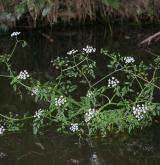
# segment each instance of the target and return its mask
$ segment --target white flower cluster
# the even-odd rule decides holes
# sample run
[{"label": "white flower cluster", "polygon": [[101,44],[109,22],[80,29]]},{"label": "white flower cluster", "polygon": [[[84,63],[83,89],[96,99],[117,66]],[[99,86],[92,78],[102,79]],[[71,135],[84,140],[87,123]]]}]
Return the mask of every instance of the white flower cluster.
[{"label": "white flower cluster", "polygon": [[24,71],[20,71],[19,76],[18,74],[18,79],[24,80],[28,78],[29,76],[28,72],[25,70]]},{"label": "white flower cluster", "polygon": [[32,96],[37,95],[39,91],[37,87],[33,87],[35,88],[32,88],[31,93]]},{"label": "white flower cluster", "polygon": [[135,61],[134,57],[129,56],[127,57],[123,57],[123,59],[125,63],[125,64],[134,63]]},{"label": "white flower cluster", "polygon": [[78,123],[73,123],[71,124],[69,129],[73,132],[74,132],[78,131],[79,127],[78,129]]},{"label": "white flower cluster", "polygon": [[93,107],[93,109],[90,108],[86,114],[85,112],[84,119],[87,124],[95,115],[96,113],[96,111]]},{"label": "white flower cluster", "polygon": [[72,55],[78,52],[79,51],[74,49],[68,52],[67,51],[67,55]]},{"label": "white flower cluster", "polygon": [[86,95],[87,97],[91,98],[93,96],[93,92],[92,91],[88,91]]},{"label": "white flower cluster", "polygon": [[61,106],[65,104],[66,103],[66,99],[62,96],[58,97],[60,98],[55,98],[55,105],[57,106]]},{"label": "white flower cluster", "polygon": [[39,110],[35,112],[34,118],[36,118],[40,119],[43,114],[44,110],[40,109]]},{"label": "white flower cluster", "polygon": [[119,81],[114,77],[112,77],[112,78],[108,80],[108,87],[114,87],[118,85],[119,83]]},{"label": "white flower cluster", "polygon": [[88,46],[88,44],[84,49],[83,47],[83,51],[87,54],[94,53],[96,52],[96,48],[91,47],[93,46]]},{"label": "white flower cluster", "polygon": [[0,135],[3,135],[4,131],[5,131],[4,126],[1,126],[0,129]]},{"label": "white flower cluster", "polygon": [[146,113],[148,109],[147,106],[146,107],[143,103],[142,105],[137,104],[137,105],[133,107],[132,112],[133,110],[133,113],[138,120],[142,120],[144,117],[145,112]]},{"label": "white flower cluster", "polygon": [[11,37],[15,37],[19,35],[20,35],[21,32],[13,32],[11,35]]}]

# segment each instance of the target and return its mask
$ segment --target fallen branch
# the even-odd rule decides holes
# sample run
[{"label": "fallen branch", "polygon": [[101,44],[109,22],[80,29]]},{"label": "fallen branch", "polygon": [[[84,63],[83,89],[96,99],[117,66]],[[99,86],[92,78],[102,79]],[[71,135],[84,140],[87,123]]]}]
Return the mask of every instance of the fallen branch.
[{"label": "fallen branch", "polygon": [[158,32],[148,37],[144,40],[139,43],[139,45],[141,45],[147,43],[147,45],[150,45],[152,40],[157,37],[159,38],[155,40],[158,41],[159,40],[160,32]]}]

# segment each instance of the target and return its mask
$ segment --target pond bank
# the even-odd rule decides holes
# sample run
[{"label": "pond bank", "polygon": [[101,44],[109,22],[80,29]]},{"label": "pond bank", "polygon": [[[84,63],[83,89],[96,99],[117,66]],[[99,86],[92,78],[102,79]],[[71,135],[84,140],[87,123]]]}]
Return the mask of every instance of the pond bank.
[{"label": "pond bank", "polygon": [[47,1],[49,0],[38,0],[33,2],[32,0],[26,0],[19,2],[15,0],[12,0],[12,2],[3,0],[0,3],[0,26],[1,30],[6,30],[10,27],[14,27],[18,25],[33,28],[33,27],[50,25],[52,26],[58,23],[66,24],[67,22],[70,25],[79,23],[82,24],[86,22],[93,22],[97,21],[102,23],[113,22],[125,22],[144,23],[159,23],[160,13],[159,15],[160,2],[157,0],[131,0],[127,1],[121,0],[79,0],[75,1],[67,0],[60,1],[60,0],[53,1],[53,0]]}]

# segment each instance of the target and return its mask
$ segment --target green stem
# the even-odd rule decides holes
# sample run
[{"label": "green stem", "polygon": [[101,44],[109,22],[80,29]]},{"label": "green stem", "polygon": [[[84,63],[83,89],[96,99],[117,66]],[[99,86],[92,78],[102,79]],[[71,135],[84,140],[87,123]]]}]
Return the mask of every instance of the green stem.
[{"label": "green stem", "polygon": [[119,71],[122,71],[125,67],[118,69],[114,71],[109,74],[108,74],[99,80],[90,87],[92,88],[107,78],[115,73]]},{"label": "green stem", "polygon": [[21,119],[17,119],[13,118],[0,114],[0,116],[8,120],[21,121],[27,120],[33,118],[33,116],[29,116]]},{"label": "green stem", "polygon": [[0,77],[11,78],[13,77],[9,75],[0,75]]},{"label": "green stem", "polygon": [[13,55],[17,46],[19,41],[16,39],[16,42],[13,48],[11,53],[10,54],[8,61],[9,63],[9,61]]},{"label": "green stem", "polygon": [[78,66],[76,66],[75,56],[73,56],[75,65],[80,74],[83,75],[83,76],[87,82],[90,89],[91,85],[90,82],[86,76],[83,72],[83,71],[80,70]]},{"label": "green stem", "polygon": [[75,65],[73,66],[62,70],[62,72],[65,71],[75,68],[85,61],[86,59],[85,57],[85,59],[81,61]]}]

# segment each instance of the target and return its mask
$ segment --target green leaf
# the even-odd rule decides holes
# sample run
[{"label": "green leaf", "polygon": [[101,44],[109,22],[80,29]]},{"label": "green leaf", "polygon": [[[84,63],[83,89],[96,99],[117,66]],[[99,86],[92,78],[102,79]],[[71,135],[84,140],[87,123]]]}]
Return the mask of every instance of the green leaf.
[{"label": "green leaf", "polygon": [[119,7],[119,0],[102,0],[102,1],[105,5],[113,7],[114,9],[118,9]]},{"label": "green leaf", "polygon": [[23,48],[28,46],[27,42],[25,40],[24,42],[23,40],[22,45]]}]

